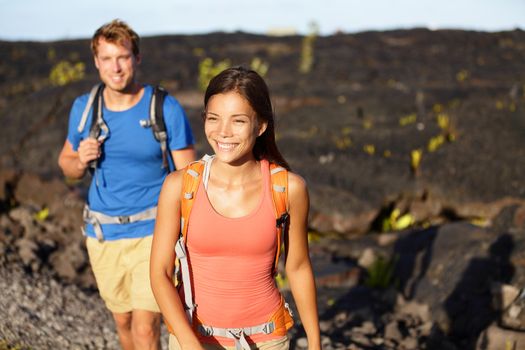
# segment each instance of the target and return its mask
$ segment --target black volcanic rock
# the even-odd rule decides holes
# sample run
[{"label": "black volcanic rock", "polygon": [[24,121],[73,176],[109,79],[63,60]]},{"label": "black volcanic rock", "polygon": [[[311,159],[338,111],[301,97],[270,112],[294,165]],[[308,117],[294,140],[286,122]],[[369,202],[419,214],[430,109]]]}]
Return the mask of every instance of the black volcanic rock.
[{"label": "black volcanic rock", "polygon": [[[339,238],[312,242],[312,255],[318,277],[321,324],[325,348],[344,349],[474,349],[475,343],[497,344],[490,334],[501,334],[495,326],[500,310],[491,305],[491,289],[495,283],[523,286],[525,282],[525,163],[525,33],[519,30],[498,33],[415,30],[345,34],[316,38],[314,49],[314,64],[310,73],[299,73],[302,36],[268,37],[242,33],[142,38],[141,81],[164,86],[183,103],[194,130],[199,154],[210,152],[203,135],[201,116],[203,93],[198,90],[199,62],[206,57],[247,65],[256,57],[270,66],[266,78],[271,91],[277,118],[277,141],[293,169],[307,180],[311,198],[310,229]],[[94,282],[79,229],[82,204],[88,179],[76,184],[64,180],[56,161],[65,138],[69,110],[74,98],[98,82],[87,40],[42,43],[28,42],[0,42],[0,239],[0,273],[2,277],[0,338],[37,347],[115,348],[117,344],[110,317],[94,293]],[[368,257],[383,256],[396,262],[393,284],[385,290],[364,286],[368,267],[358,265],[366,250]],[[53,67],[62,60],[86,63],[85,79],[62,86],[52,86],[48,78]],[[80,314],[102,321],[85,338],[77,337],[80,322],[70,318]],[[304,345],[304,336],[296,327],[292,332],[292,349]],[[412,151],[421,150],[421,163],[412,165]],[[403,227],[401,217],[410,221],[409,229],[391,233]],[[76,340],[64,338],[73,328]],[[520,343],[509,330],[503,335]],[[40,326],[45,326],[48,337],[42,337]],[[90,310],[84,313],[76,298]]]},{"label": "black volcanic rock", "polygon": [[[309,74],[298,72],[302,37],[267,37],[241,33],[192,36],[168,36],[144,38],[142,46],[144,59],[140,76],[144,82],[160,83],[181,100],[187,111],[197,137],[197,150],[202,154],[210,151],[204,140],[199,114],[202,107],[197,86],[198,64],[205,57],[248,66],[255,57],[269,64],[266,77],[274,99],[277,118],[278,143],[294,169],[308,180],[312,197],[312,227],[319,230],[352,233],[366,233],[382,209],[401,196],[416,197],[423,192],[432,196],[444,208],[460,217],[471,219],[461,215],[461,206],[480,202],[488,205],[505,196],[524,200],[525,190],[520,181],[525,175],[525,144],[524,86],[525,82],[525,34],[521,31],[494,33],[418,29],[409,31],[370,32],[316,38],[314,50],[314,66]],[[60,177],[56,161],[65,136],[69,109],[74,97],[86,91],[97,81],[87,40],[43,43],[21,42],[0,42],[0,119],[3,126],[0,130],[0,167]],[[48,78],[52,67],[60,60],[86,63],[85,79],[62,87],[51,87]],[[423,149],[422,161],[416,170],[411,169],[411,151]],[[430,141],[443,141],[433,152],[428,149]],[[440,129],[437,118],[448,119],[447,125]],[[404,126],[399,123],[403,120],[413,120]]]}]

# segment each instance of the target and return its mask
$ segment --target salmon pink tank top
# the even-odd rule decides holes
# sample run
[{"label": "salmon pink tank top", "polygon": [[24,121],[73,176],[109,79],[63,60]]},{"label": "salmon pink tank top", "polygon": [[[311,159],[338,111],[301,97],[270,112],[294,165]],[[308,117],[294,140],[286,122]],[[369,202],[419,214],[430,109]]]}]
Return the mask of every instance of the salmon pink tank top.
[{"label": "salmon pink tank top", "polygon": [[[255,210],[246,216],[235,218],[224,217],[215,211],[210,202],[202,181],[199,186],[189,219],[187,238],[188,259],[196,307],[196,315],[204,324],[223,328],[232,328],[254,326],[267,322],[280,305],[281,296],[273,277],[272,272],[275,256],[277,240],[275,212],[272,198],[269,165],[268,160],[260,160],[263,183],[259,203]],[[199,335],[201,341],[223,344],[229,346],[234,344],[233,340],[219,337],[204,337]],[[247,338],[249,342],[257,342],[275,339],[272,335],[258,334]]]}]

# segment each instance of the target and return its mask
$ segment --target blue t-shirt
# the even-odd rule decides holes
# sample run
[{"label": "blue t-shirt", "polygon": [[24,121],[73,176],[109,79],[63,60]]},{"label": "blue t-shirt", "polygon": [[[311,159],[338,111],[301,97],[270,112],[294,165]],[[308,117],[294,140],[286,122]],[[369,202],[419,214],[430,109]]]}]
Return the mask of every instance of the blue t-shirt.
[{"label": "blue t-shirt", "polygon": [[[143,97],[136,105],[125,111],[114,112],[103,107],[103,117],[110,131],[102,146],[102,154],[90,185],[87,202],[91,210],[114,216],[135,214],[157,205],[161,187],[168,172],[162,165],[162,153],[159,142],[155,140],[151,127],[141,127],[140,121],[149,119],[150,102],[153,90],[151,86],[145,84]],[[192,132],[184,111],[178,101],[171,96],[166,96],[164,104],[164,117],[168,139],[168,146],[170,150],[182,149],[194,143]],[[153,234],[154,219],[125,224],[104,224],[102,228],[105,240],[112,240],[143,237]],[[90,113],[82,134],[77,130],[89,96],[85,94],[75,99],[70,113],[68,135],[68,140],[77,152],[80,141],[88,137],[92,118]],[[92,224],[86,224],[85,233],[91,237],[96,237]]]}]

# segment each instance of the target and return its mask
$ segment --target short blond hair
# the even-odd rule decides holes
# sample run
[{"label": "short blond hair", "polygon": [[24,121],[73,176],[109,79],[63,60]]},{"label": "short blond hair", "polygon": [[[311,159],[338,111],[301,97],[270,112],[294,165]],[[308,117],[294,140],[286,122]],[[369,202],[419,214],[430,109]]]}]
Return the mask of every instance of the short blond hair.
[{"label": "short blond hair", "polygon": [[114,19],[114,20],[102,26],[95,32],[91,41],[91,48],[93,55],[97,56],[97,50],[99,43],[99,39],[103,38],[105,40],[110,43],[122,45],[127,41],[131,42],[132,47],[132,51],[135,56],[138,56],[140,53],[139,42],[140,44],[140,39],[137,33],[126,23],[118,19]]}]

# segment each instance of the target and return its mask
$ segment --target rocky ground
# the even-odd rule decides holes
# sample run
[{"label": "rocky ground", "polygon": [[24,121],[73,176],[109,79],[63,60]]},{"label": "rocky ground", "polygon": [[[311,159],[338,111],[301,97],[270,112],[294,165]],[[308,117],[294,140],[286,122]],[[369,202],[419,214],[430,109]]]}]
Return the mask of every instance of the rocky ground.
[{"label": "rocky ground", "polygon": [[[293,168],[307,179],[311,194],[312,211],[310,219],[312,256],[319,288],[319,303],[324,349],[525,349],[524,334],[497,327],[501,311],[525,283],[525,171],[525,111],[525,32],[519,31],[492,33],[417,30],[344,34],[314,38],[311,70],[301,73],[303,37],[265,37],[240,33],[144,38],[141,79],[163,85],[181,101],[195,130],[199,154],[209,151],[203,140],[200,116],[202,93],[198,89],[199,63],[205,58],[248,66],[256,58],[269,66],[266,76],[276,107],[278,142]],[[65,136],[68,111],[74,97],[87,90],[97,81],[86,40],[45,43],[0,42],[0,181],[0,348],[29,348],[116,349],[117,344],[111,319],[98,298],[79,228],[85,183],[72,183],[63,179],[55,162]],[[86,64],[83,78],[64,85],[51,84],[50,73],[62,62]],[[292,349],[304,349],[305,338],[299,326],[292,331]]]},{"label": "rocky ground", "polygon": [[[346,237],[311,234],[311,254],[319,290],[319,308],[324,349],[497,349],[509,342],[517,349],[525,345],[525,333],[506,331],[496,326],[502,310],[518,292],[510,283],[525,285],[525,228],[522,211],[512,210],[498,215],[493,226],[483,228],[464,221],[446,223],[441,225],[389,233],[373,233],[363,236]],[[71,192],[58,181],[44,181],[34,177],[20,182],[31,181],[32,194],[24,202],[0,217],[1,238],[0,283],[0,340],[12,347],[36,349],[62,348],[75,349],[117,349],[118,345],[112,320],[97,293],[80,232],[67,227],[80,218],[81,194]],[[53,197],[64,198],[51,207],[62,212],[62,216],[47,216],[35,209],[39,199]],[[292,331],[292,349],[305,349],[306,339],[299,322]],[[290,294],[284,286],[283,291],[291,302]],[[164,342],[166,347],[166,330],[163,328]]]}]

